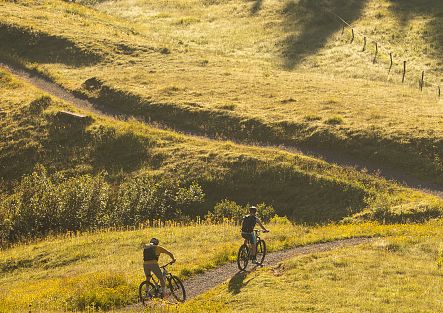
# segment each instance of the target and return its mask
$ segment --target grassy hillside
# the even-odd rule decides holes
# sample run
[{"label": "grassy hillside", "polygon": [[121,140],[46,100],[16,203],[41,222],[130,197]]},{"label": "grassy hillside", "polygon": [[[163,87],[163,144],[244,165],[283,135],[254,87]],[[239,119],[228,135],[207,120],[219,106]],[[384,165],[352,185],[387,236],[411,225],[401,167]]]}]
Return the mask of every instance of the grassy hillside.
[{"label": "grassy hillside", "polygon": [[[441,270],[442,255],[441,238],[441,224],[430,226],[405,228],[404,234],[376,240],[371,243],[361,246],[297,257],[283,262],[272,268],[266,268],[251,272],[240,273],[222,285],[178,308],[177,312],[248,312],[265,311],[288,312],[437,312],[443,309],[440,297],[443,281]],[[286,301],[280,301],[284,295]]]},{"label": "grassy hillside", "polygon": [[[53,0],[45,2],[33,1],[2,2],[0,36],[6,44],[0,48],[4,59],[25,64],[73,91],[104,105],[179,129],[219,138],[226,138],[255,143],[277,145],[297,145],[337,152],[382,164],[429,181],[442,182],[442,130],[439,119],[442,110],[433,93],[421,94],[418,90],[392,83],[385,82],[386,64],[373,67],[370,55],[358,53],[360,43],[351,46],[345,42],[350,38],[341,38],[341,28],[334,19],[315,14],[316,7],[307,2],[281,1],[250,2],[236,1],[184,1],[176,6],[167,1],[119,1],[91,2],[98,11],[80,5]],[[411,70],[419,71],[422,67],[419,61],[422,52],[410,47],[422,47],[422,39],[415,35],[430,25],[438,26],[440,5],[433,1],[411,6],[385,1],[323,1],[323,7],[340,12],[362,29],[395,45],[403,43],[405,38],[414,42],[404,54],[396,55],[396,72],[399,58],[410,61]],[[437,70],[439,51],[436,44],[429,48],[424,63]],[[405,19],[412,29],[392,27],[403,13],[411,17]],[[429,31],[430,40],[438,42],[438,34]],[[408,82],[416,85],[416,78],[408,76]],[[351,78],[372,78],[372,82]],[[326,22],[319,26],[319,19]]]},{"label": "grassy hillside", "polygon": [[[163,244],[173,251],[178,261],[171,269],[173,273],[180,275],[184,279],[192,275],[225,263],[235,257],[236,250],[242,241],[238,234],[238,227],[226,225],[197,225],[186,227],[171,226],[159,228],[147,228],[142,230],[101,232],[70,237],[50,238],[44,241],[22,245],[4,250],[0,255],[0,312],[21,312],[31,308],[32,312],[45,312],[67,310],[85,310],[95,305],[96,309],[104,309],[117,308],[137,301],[137,286],[143,279],[143,271],[141,265],[141,247],[153,236],[160,238]],[[266,237],[270,251],[316,242],[359,236],[387,235],[408,233],[413,226],[398,225],[392,226],[382,226],[374,224],[346,225],[338,226],[332,225],[321,227],[308,228],[279,222],[267,225],[271,231]],[[430,226],[415,226],[421,233],[429,231]],[[191,307],[199,302],[193,301]]]},{"label": "grassy hillside", "polygon": [[[135,225],[154,218],[169,219],[206,214],[217,201],[228,198],[243,204],[264,202],[275,207],[277,213],[288,216],[295,220],[313,223],[341,220],[345,218],[374,219],[388,222],[413,220],[419,221],[438,216],[442,213],[442,201],[436,197],[398,186],[388,181],[349,169],[336,166],[312,158],[271,149],[257,148],[181,135],[168,131],[156,129],[136,121],[125,122],[85,112],[88,116],[82,120],[62,113],[63,109],[82,113],[63,101],[49,97],[5,71],[1,71],[0,86],[3,95],[1,129],[2,142],[0,147],[2,187],[5,191],[0,207],[2,218],[2,241],[12,241],[27,237],[41,236],[48,233],[115,225]],[[196,181],[202,188],[191,185]]]}]

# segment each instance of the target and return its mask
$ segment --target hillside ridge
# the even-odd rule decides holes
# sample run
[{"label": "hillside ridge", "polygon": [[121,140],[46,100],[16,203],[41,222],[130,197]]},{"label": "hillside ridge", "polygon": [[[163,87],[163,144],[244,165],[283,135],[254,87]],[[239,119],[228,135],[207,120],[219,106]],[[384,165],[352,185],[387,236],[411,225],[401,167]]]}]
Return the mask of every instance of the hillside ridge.
[{"label": "hillside ridge", "polygon": [[[324,149],[315,149],[311,147],[307,148],[303,146],[288,146],[282,145],[278,146],[266,145],[258,143],[255,146],[262,147],[270,147],[284,150],[292,153],[296,152],[300,152],[307,155],[322,159],[329,163],[334,163],[341,166],[352,167],[361,171],[366,171],[371,174],[375,174],[389,180],[393,180],[402,185],[411,188],[435,195],[443,199],[443,187],[431,182],[426,182],[406,174],[398,170],[391,170],[388,166],[379,164],[366,160],[355,158]],[[124,119],[132,118],[150,124],[142,117],[121,113],[116,109],[90,102],[90,101],[70,92],[61,86],[36,73],[31,72],[25,68],[11,65],[0,61],[0,66],[8,70],[12,73],[24,79],[36,87],[56,97],[67,101],[73,104],[79,108],[84,109],[92,113],[113,118]],[[197,137],[205,137],[200,134],[187,131],[182,133]],[[157,127],[160,125],[156,124],[153,126]]]}]

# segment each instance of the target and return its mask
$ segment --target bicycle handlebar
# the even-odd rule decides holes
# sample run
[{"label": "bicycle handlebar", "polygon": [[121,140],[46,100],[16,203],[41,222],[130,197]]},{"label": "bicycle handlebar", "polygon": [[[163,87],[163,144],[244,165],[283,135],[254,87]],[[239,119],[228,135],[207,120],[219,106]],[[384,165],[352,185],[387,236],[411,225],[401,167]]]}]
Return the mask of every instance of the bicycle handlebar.
[{"label": "bicycle handlebar", "polygon": [[173,261],[171,261],[161,266],[160,267],[160,268],[164,268],[176,262],[175,261],[174,259]]},{"label": "bicycle handlebar", "polygon": [[261,232],[266,233],[270,231],[268,230],[264,231],[266,230],[254,229],[254,232]]}]

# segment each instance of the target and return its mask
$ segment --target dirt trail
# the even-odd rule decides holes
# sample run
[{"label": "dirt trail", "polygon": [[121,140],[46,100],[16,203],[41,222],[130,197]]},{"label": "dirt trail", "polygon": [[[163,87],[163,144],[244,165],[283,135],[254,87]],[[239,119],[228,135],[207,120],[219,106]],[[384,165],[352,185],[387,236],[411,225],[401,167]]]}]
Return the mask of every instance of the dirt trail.
[{"label": "dirt trail", "polygon": [[[187,292],[187,298],[190,299],[209,290],[231,278],[239,272],[238,268],[236,263],[229,263],[220,267],[195,276],[185,281],[184,285]],[[300,247],[297,247],[270,253],[266,257],[263,266],[273,266],[284,260],[298,255],[302,255],[327,251],[334,249],[361,244],[373,240],[369,238],[350,238],[352,239],[347,239],[323,243],[313,244]],[[256,266],[252,267],[248,265],[249,270],[256,268]]]},{"label": "dirt trail", "polygon": [[[344,153],[332,152],[328,150],[312,149],[303,147],[271,146],[262,145],[262,147],[271,147],[284,150],[293,153],[301,153],[315,157],[324,160],[329,163],[334,163],[341,166],[354,168],[358,170],[364,170],[371,174],[376,174],[386,179],[395,181],[404,186],[415,189],[438,196],[443,198],[443,186],[423,181],[396,170],[390,168],[383,165],[371,162],[367,160],[355,158]],[[44,78],[40,75],[32,73],[30,70],[9,65],[0,61],[0,66],[6,69],[40,89],[54,96],[70,102],[81,109],[90,111],[95,114],[125,120],[129,117],[146,123],[146,121],[135,116],[129,116],[105,106],[94,104],[73,94],[60,86]],[[203,137],[197,134],[186,132],[182,132],[190,136]],[[159,124],[155,124],[154,127],[159,127]]]},{"label": "dirt trail", "polygon": [[[246,272],[240,272],[235,261],[211,270],[209,270],[201,274],[199,274],[185,281],[184,284],[187,295],[187,300],[191,299],[210,290],[211,289],[229,280],[234,280],[243,277],[249,272],[254,270],[258,267],[249,265]],[[291,248],[267,254],[263,265],[264,267],[275,266],[280,262],[295,256],[322,252],[345,247],[353,246],[372,241],[372,238],[352,238],[350,239],[345,239],[323,243],[312,244],[304,246]],[[142,304],[133,304],[119,310],[118,312],[139,312],[143,310]]]}]

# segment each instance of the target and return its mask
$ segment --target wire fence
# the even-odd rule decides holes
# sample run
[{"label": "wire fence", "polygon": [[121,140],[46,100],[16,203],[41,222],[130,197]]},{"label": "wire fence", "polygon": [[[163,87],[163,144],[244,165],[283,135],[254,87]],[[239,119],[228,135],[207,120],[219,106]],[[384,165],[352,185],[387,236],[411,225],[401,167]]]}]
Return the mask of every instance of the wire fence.
[{"label": "wire fence", "polygon": [[[372,43],[374,49],[374,53],[372,61],[372,64],[377,64],[382,53],[384,53],[389,61],[388,74],[388,78],[391,74],[394,66],[394,56],[393,49],[389,47],[389,44],[381,42],[381,41],[371,37],[364,33],[359,31],[341,16],[332,11],[322,8],[321,9],[323,12],[333,16],[342,23],[342,27],[341,36],[345,35],[345,30],[349,28],[351,37],[349,44],[355,43],[358,36],[362,39],[363,46],[361,51],[363,52],[367,51],[369,44]],[[418,87],[420,91],[423,91],[425,87],[433,88],[439,99],[441,96],[441,85],[432,82],[432,79],[425,80],[426,76],[426,71],[422,70],[418,75],[417,79],[418,83]],[[405,84],[408,70],[406,60],[401,60],[402,68],[400,73],[401,75],[401,82]]]}]

